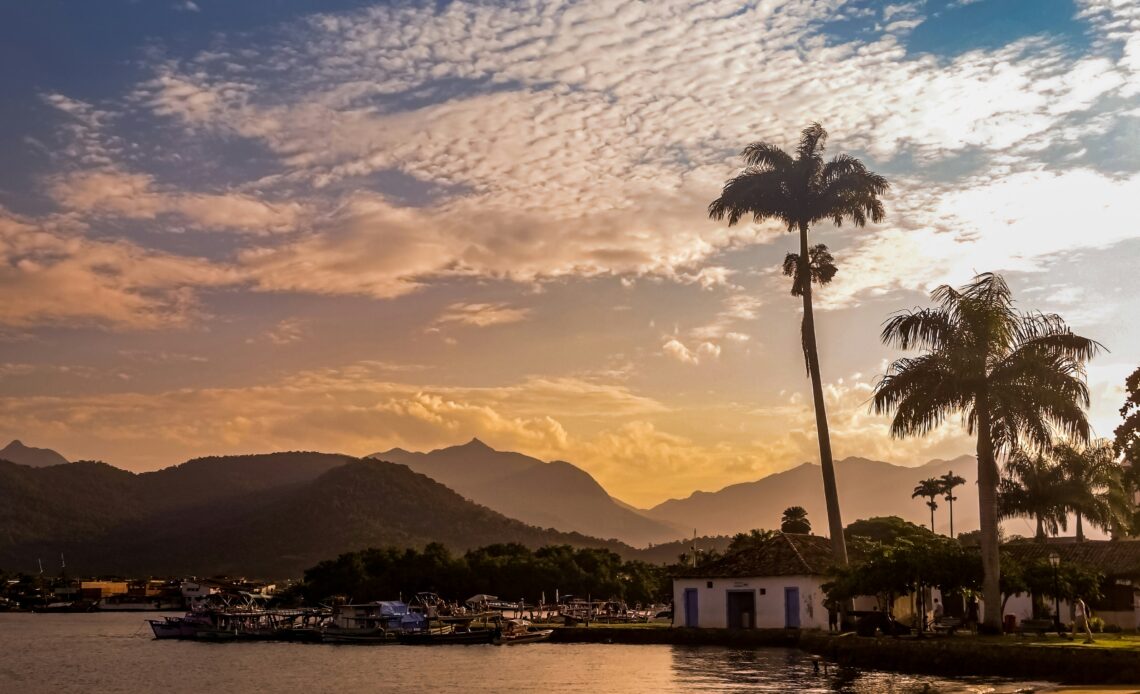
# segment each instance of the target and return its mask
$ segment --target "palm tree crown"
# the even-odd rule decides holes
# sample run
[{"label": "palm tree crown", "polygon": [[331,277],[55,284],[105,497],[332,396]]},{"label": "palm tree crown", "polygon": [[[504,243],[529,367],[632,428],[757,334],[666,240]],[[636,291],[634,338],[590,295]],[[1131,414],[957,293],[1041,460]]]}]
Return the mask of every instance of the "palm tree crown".
[{"label": "palm tree crown", "polygon": [[1131,529],[1134,507],[1131,485],[1128,472],[1118,459],[1113,443],[1103,438],[1084,447],[1067,443],[1057,446],[1054,452],[1063,475],[1066,489],[1064,503],[1065,511],[1074,513],[1076,521],[1076,540],[1084,540],[1083,522],[1086,518],[1095,526],[1118,535]]},{"label": "palm tree crown", "polygon": [[1063,471],[1042,453],[1031,454],[1020,450],[1014,452],[1006,462],[1003,477],[999,484],[998,498],[999,514],[1003,517],[1030,517],[1036,521],[1035,539],[1043,542],[1047,535],[1057,535],[1060,530],[1067,529],[1067,516],[1066,509],[1067,491]]},{"label": "palm tree crown", "polygon": [[904,349],[923,349],[921,356],[896,359],[876,386],[871,406],[876,413],[894,413],[890,429],[893,436],[924,435],[958,412],[968,432],[977,437],[980,535],[984,572],[985,622],[991,630],[1001,624],[998,555],[997,461],[1020,447],[1046,449],[1057,432],[1078,440],[1087,440],[1090,430],[1084,410],[1090,400],[1084,377],[1084,363],[1102,348],[1097,342],[1074,334],[1058,315],[1016,311],[1008,285],[997,275],[985,272],[960,289],[942,285],[931,293],[937,307],[900,312],[887,321],[881,335],[883,342]]},{"label": "palm tree crown", "polygon": [[829,530],[837,563],[846,565],[847,557],[826,416],[812,308],[812,282],[826,284],[836,272],[826,247],[810,247],[808,240],[808,228],[817,222],[830,221],[839,226],[846,220],[857,226],[883,220],[884,209],[879,197],[888,190],[888,184],[884,178],[870,171],[856,158],[840,154],[826,163],[822,157],[828,134],[820,124],[814,123],[802,131],[794,157],[775,145],[762,142],[748,145],[742,153],[746,166],[743,172],[726,182],[719,197],[708,206],[708,214],[714,220],[727,220],[730,226],[749,216],[756,222],[777,219],[791,232],[799,232],[799,254],[785,260],[785,273],[792,262],[793,294],[803,298],[802,343],[808,374],[811,379]]},{"label": "palm tree crown", "polygon": [[748,215],[758,222],[770,219],[780,220],[790,232],[823,221],[831,221],[838,226],[848,219],[856,226],[864,226],[867,221],[879,222],[886,216],[880,197],[890,186],[883,177],[870,171],[858,159],[842,154],[825,163],[822,156],[828,135],[820,123],[814,123],[802,131],[795,158],[773,144],[761,142],[748,145],[742,153],[747,167],[742,173],[726,182],[721,195],[708,206],[710,218],[718,220],[726,218],[731,226]]}]

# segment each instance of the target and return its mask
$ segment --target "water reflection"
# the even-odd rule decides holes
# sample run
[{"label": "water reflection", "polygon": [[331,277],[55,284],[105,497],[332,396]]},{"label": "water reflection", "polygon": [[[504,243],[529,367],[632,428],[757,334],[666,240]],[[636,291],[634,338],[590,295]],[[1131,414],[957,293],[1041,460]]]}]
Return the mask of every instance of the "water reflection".
[{"label": "water reflection", "polygon": [[[810,655],[798,650],[771,648],[748,650],[708,647],[678,647],[672,647],[672,667],[677,688],[681,691],[731,692],[736,691],[763,692],[781,692],[871,694],[982,694],[1027,691],[1026,682],[996,681],[992,678],[961,678],[954,680],[930,676],[868,671],[839,667],[832,663],[822,662],[817,670]],[[1028,684],[1028,691],[1036,688]]]}]

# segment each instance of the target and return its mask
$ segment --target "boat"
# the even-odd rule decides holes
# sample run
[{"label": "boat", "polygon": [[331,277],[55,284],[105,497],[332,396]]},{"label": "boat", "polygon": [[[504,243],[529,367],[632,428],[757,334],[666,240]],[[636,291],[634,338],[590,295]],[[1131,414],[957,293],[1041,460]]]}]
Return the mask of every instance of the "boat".
[{"label": "boat", "polygon": [[334,608],[330,619],[320,630],[319,640],[324,643],[349,643],[374,644],[397,643],[397,633],[410,630],[422,629],[426,624],[426,618],[420,613],[411,611],[408,605],[400,601],[375,601],[368,603],[339,605]]},{"label": "boat", "polygon": [[57,602],[49,603],[45,605],[32,607],[32,611],[36,613],[84,613],[93,611],[97,607],[95,602],[84,600],[73,600],[75,601]]},{"label": "boat", "polygon": [[449,630],[430,630],[406,632],[397,635],[398,642],[403,645],[461,645],[492,644],[498,642],[502,632],[498,629],[473,629],[453,628]]},{"label": "boat", "polygon": [[550,639],[554,631],[553,629],[534,629],[528,619],[504,619],[501,629],[501,645],[518,645],[545,641]]}]

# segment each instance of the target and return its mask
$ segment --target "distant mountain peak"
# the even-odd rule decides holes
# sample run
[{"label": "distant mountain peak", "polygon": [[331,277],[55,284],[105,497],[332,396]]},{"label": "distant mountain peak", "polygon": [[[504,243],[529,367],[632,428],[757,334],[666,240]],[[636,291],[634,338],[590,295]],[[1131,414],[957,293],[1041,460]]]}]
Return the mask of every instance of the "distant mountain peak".
[{"label": "distant mountain peak", "polygon": [[473,437],[470,441],[457,447],[461,448],[475,450],[480,450],[493,451],[493,449],[476,437]]},{"label": "distant mountain peak", "polygon": [[34,467],[45,467],[63,464],[70,462],[57,452],[51,449],[30,447],[16,439],[0,450],[0,459],[19,464]]}]

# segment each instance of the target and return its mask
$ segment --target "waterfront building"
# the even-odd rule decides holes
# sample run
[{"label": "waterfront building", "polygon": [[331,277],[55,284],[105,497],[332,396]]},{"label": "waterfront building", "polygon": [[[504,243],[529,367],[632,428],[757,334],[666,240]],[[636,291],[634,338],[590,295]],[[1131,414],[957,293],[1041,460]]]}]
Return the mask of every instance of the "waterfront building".
[{"label": "waterfront building", "polygon": [[834,560],[828,538],[804,534],[778,533],[753,548],[732,554],[673,578],[674,608],[673,627],[729,628],[828,628],[828,612],[824,606],[825,594],[820,585],[827,581],[826,570]]},{"label": "waterfront building", "polygon": [[[1001,548],[1020,561],[1046,561],[1054,552],[1061,563],[1082,565],[1104,575],[1101,589],[1102,595],[1099,600],[1086,600],[1094,615],[1124,630],[1140,629],[1140,601],[1137,594],[1140,589],[1140,540],[1087,540],[1078,542],[1073,538],[1052,538],[1046,542],[1009,542]],[[1033,597],[1024,593],[1008,597],[1003,613],[1015,615],[1020,622],[1033,618]],[[1060,616],[1065,623],[1069,620],[1070,608],[1067,601],[1060,600]],[[1052,600],[1046,600],[1046,605],[1052,609]]]}]

